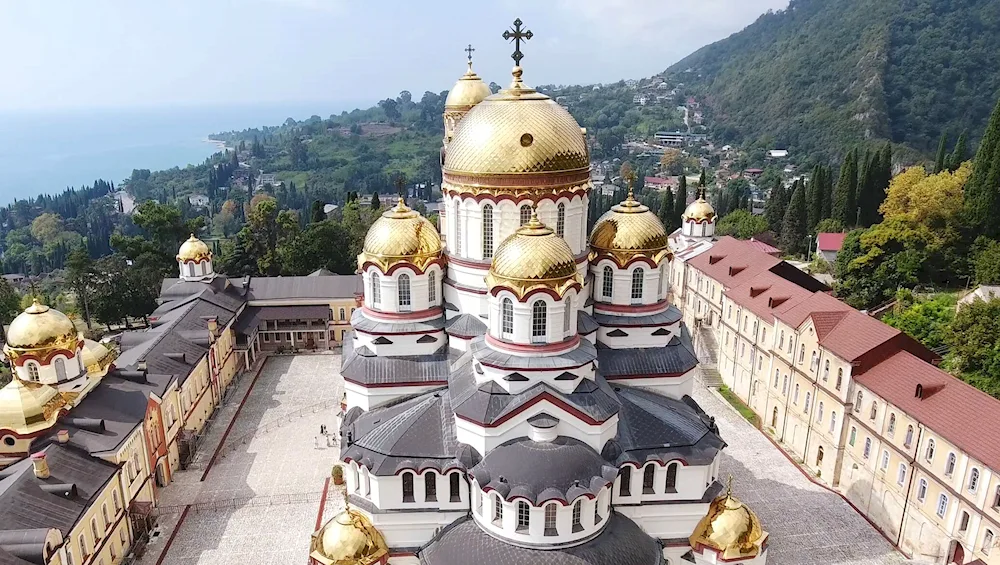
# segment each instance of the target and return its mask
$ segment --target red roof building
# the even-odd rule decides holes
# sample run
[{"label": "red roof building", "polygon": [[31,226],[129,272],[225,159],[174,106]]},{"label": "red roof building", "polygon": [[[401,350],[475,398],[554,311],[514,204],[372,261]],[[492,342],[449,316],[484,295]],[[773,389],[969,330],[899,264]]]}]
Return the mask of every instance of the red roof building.
[{"label": "red roof building", "polygon": [[839,252],[843,244],[845,238],[847,234],[845,233],[819,233],[817,239],[817,251],[826,251]]},{"label": "red roof building", "polygon": [[772,256],[777,257],[781,254],[781,250],[762,241],[752,238],[746,242],[750,247],[756,250]]}]

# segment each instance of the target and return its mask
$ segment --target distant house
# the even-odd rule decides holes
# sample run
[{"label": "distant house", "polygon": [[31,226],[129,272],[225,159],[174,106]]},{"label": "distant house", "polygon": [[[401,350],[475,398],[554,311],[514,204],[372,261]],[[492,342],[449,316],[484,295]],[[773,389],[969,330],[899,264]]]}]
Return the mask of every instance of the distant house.
[{"label": "distant house", "polygon": [[685,146],[689,137],[687,133],[675,131],[676,132],[669,132],[662,131],[654,133],[655,140],[660,143],[672,147],[680,147]]},{"label": "distant house", "polygon": [[192,206],[201,207],[206,207],[210,204],[210,200],[208,196],[200,194],[193,194],[188,197],[189,202]]},{"label": "distant house", "polygon": [[769,150],[767,156],[770,159],[784,159],[788,157],[789,152],[786,150]]},{"label": "distant house", "polygon": [[826,262],[833,263],[836,259],[837,255],[842,247],[846,233],[819,233],[817,237],[816,253],[820,255]]},{"label": "distant house", "polygon": [[675,191],[679,185],[679,181],[677,177],[670,177],[666,178],[658,177],[652,177],[648,176],[644,178],[645,187],[648,189],[653,189],[659,191],[668,190]]},{"label": "distant house", "polygon": [[647,96],[638,94],[633,96],[633,103],[637,105],[644,106],[647,104],[648,100]]},{"label": "distant house", "polygon": [[339,206],[334,204],[324,204],[323,211],[324,215],[329,215],[339,209]]},{"label": "distant house", "polygon": [[979,285],[960,299],[955,310],[958,310],[965,306],[970,304],[977,300],[981,300],[987,302],[1000,298],[1000,285]]},{"label": "distant house", "polygon": [[751,180],[756,180],[762,175],[763,171],[762,169],[754,168],[749,168],[751,169],[746,169],[743,173],[744,178]]}]

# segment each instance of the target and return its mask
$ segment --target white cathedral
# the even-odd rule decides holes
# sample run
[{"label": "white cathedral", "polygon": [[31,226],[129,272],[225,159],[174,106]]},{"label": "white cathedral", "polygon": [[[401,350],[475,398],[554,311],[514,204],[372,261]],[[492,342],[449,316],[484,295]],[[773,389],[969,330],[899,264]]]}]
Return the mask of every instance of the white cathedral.
[{"label": "white cathedral", "polygon": [[719,478],[719,457],[725,445],[712,418],[691,398],[697,361],[679,311],[668,302],[670,250],[664,226],[650,210],[630,196],[601,217],[588,235],[587,218],[591,173],[586,132],[562,106],[522,83],[522,68],[515,66],[511,86],[494,95],[470,68],[449,93],[446,104],[440,230],[401,201],[373,224],[358,260],[365,300],[352,319],[354,339],[345,340],[342,369],[347,394],[340,441],[349,507],[312,535],[311,559],[320,564],[526,565],[531,564],[658,565],[734,563],[761,565],[766,561],[767,537],[754,513],[734,497]]}]

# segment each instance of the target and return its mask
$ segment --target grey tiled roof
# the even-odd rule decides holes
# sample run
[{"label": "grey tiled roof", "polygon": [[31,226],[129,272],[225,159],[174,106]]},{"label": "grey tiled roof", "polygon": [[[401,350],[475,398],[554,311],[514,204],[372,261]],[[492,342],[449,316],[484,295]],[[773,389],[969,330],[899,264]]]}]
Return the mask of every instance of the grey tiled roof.
[{"label": "grey tiled roof", "polygon": [[675,306],[671,305],[665,311],[655,314],[643,316],[618,316],[599,313],[594,313],[594,318],[601,326],[610,327],[626,327],[666,325],[673,324],[681,320],[682,316],[680,312]]},{"label": "grey tiled roof", "polygon": [[537,506],[548,500],[558,500],[568,504],[583,494],[595,496],[601,489],[614,481],[619,470],[612,466],[590,447],[581,441],[566,437],[559,437],[550,442],[537,442],[522,438],[513,440],[493,449],[471,472],[483,489],[496,491],[507,500],[523,497]]},{"label": "grey tiled roof", "polygon": [[471,518],[467,518],[445,528],[418,553],[421,565],[464,565],[473,562],[478,565],[660,565],[663,561],[660,543],[645,533],[631,520],[617,513],[612,513],[604,530],[596,537],[582,544],[567,548],[551,549],[530,549],[507,543],[484,532]]},{"label": "grey tiled roof", "polygon": [[447,350],[442,347],[437,353],[431,355],[390,357],[374,355],[366,346],[356,350],[352,339],[345,339],[343,349],[341,373],[345,379],[351,382],[364,385],[403,383],[411,384],[446,383],[448,379],[450,361]]},{"label": "grey tiled roof", "polygon": [[447,321],[446,327],[446,331],[449,335],[468,338],[471,337],[479,337],[487,334],[488,328],[484,322],[479,318],[470,314],[463,314]]},{"label": "grey tiled roof", "polygon": [[250,277],[247,285],[245,279],[232,279],[233,283],[249,289],[248,300],[272,300],[307,299],[311,298],[324,299],[352,298],[364,290],[360,286],[361,275],[333,275],[326,276]]},{"label": "grey tiled roof", "polygon": [[665,463],[677,459],[682,459],[691,465],[709,465],[725,445],[712,418],[703,411],[694,400],[686,396],[682,401],[659,395],[651,391],[637,387],[615,386],[614,390],[621,402],[617,436],[606,444],[602,453],[603,457],[618,466],[627,461],[640,464],[653,460]]},{"label": "grey tiled roof", "polygon": [[578,319],[577,330],[579,334],[584,335],[590,334],[597,330],[600,326],[594,318],[588,313],[580,310],[577,315]]},{"label": "grey tiled roof", "polygon": [[356,330],[367,333],[396,334],[401,333],[430,332],[440,330],[444,328],[446,324],[444,317],[440,316],[430,320],[418,322],[392,323],[375,321],[370,319],[363,315],[361,310],[357,309],[351,317],[351,321],[352,327]]},{"label": "grey tiled roof", "polygon": [[670,375],[681,375],[695,368],[698,363],[696,356],[676,336],[667,346],[656,348],[613,349],[601,345],[597,347],[600,373],[609,379],[614,380],[637,376]]},{"label": "grey tiled roof", "polygon": [[598,357],[595,346],[586,340],[581,340],[577,347],[565,353],[552,356],[527,356],[510,354],[498,351],[487,345],[482,337],[470,343],[471,349],[477,360],[487,365],[501,367],[509,369],[543,369],[550,370],[576,368],[593,361]]}]

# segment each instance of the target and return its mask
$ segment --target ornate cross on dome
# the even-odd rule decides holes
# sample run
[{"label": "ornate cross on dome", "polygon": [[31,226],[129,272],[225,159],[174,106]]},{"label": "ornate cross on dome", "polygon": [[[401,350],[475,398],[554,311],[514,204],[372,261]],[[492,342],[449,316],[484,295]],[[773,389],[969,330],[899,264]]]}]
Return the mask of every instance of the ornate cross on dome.
[{"label": "ornate cross on dome", "polygon": [[471,64],[472,60],[472,54],[475,50],[470,43],[463,51],[467,52],[467,56],[469,64]]},{"label": "ornate cross on dome", "polygon": [[509,41],[513,40],[515,44],[515,50],[511,56],[514,61],[516,66],[520,66],[520,62],[524,55],[520,50],[521,40],[528,41],[533,37],[532,31],[520,29],[523,23],[519,18],[514,20],[512,30],[506,30],[503,34],[503,38]]}]

